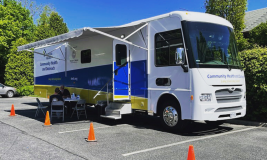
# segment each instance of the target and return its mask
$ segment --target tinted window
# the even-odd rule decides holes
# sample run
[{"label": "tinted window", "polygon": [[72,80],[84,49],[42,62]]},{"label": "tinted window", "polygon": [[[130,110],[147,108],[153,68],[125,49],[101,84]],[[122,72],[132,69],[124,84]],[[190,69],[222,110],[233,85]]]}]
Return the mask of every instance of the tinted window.
[{"label": "tinted window", "polygon": [[155,36],[155,65],[158,66],[167,66],[176,65],[177,63],[177,58],[176,49],[179,48],[184,48],[181,31],[181,29],[178,29],[174,30],[165,32],[157,33]]},{"label": "tinted window", "polygon": [[120,66],[126,62],[127,62],[127,49],[126,45],[118,44],[116,46],[116,65],[119,66]]},{"label": "tinted window", "polygon": [[89,49],[81,51],[81,63],[90,63],[91,61],[91,51],[92,50]]},{"label": "tinted window", "polygon": [[168,78],[157,78],[156,81],[156,85],[159,86],[170,86],[171,84],[171,80]]},{"label": "tinted window", "polygon": [[234,32],[232,28],[226,26],[215,24],[199,22],[187,22],[182,22],[185,37],[186,45],[188,48],[187,52],[190,65],[191,68],[229,68],[227,67],[234,68],[241,68],[235,38]]}]

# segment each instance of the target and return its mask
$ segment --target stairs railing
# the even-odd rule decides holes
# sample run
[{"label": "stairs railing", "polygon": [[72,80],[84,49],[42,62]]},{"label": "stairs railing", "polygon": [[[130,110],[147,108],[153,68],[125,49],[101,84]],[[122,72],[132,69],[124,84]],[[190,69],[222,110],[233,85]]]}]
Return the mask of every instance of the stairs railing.
[{"label": "stairs railing", "polygon": [[107,106],[109,103],[109,98],[108,93],[109,95],[108,85],[110,81],[113,81],[113,78],[110,78],[106,84],[101,88],[93,98],[94,100],[99,94],[100,96],[100,92],[107,86],[107,94],[106,92],[107,98]]}]

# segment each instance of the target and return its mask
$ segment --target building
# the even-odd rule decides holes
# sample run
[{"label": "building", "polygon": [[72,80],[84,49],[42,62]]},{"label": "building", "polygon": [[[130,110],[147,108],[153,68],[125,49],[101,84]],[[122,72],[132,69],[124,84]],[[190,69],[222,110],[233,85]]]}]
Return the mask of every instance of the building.
[{"label": "building", "polygon": [[245,26],[246,26],[244,30],[243,31],[244,37],[247,38],[249,37],[249,32],[254,28],[260,24],[263,23],[267,22],[267,8],[264,8],[255,10],[247,12],[246,11],[245,18]]}]

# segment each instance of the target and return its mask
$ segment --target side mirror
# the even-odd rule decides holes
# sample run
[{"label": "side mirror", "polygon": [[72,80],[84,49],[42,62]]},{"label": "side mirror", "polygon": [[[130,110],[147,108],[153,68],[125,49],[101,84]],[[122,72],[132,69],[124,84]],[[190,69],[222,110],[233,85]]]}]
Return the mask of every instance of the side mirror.
[{"label": "side mirror", "polygon": [[184,72],[188,72],[188,67],[184,65],[185,63],[185,49],[183,48],[176,48],[176,57],[175,55],[176,64],[181,64],[182,69],[183,67]]},{"label": "side mirror", "polygon": [[185,55],[184,48],[176,48],[176,57],[175,55],[176,64],[184,64],[185,62]]}]

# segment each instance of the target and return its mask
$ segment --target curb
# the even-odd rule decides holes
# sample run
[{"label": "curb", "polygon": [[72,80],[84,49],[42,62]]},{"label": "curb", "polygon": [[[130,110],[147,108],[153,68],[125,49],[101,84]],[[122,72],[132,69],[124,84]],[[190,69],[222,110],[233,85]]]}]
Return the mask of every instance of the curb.
[{"label": "curb", "polygon": [[241,125],[249,126],[262,127],[267,127],[267,123],[261,122],[255,122],[251,121],[239,120],[231,119],[233,120],[226,120],[226,123],[234,124]]}]

